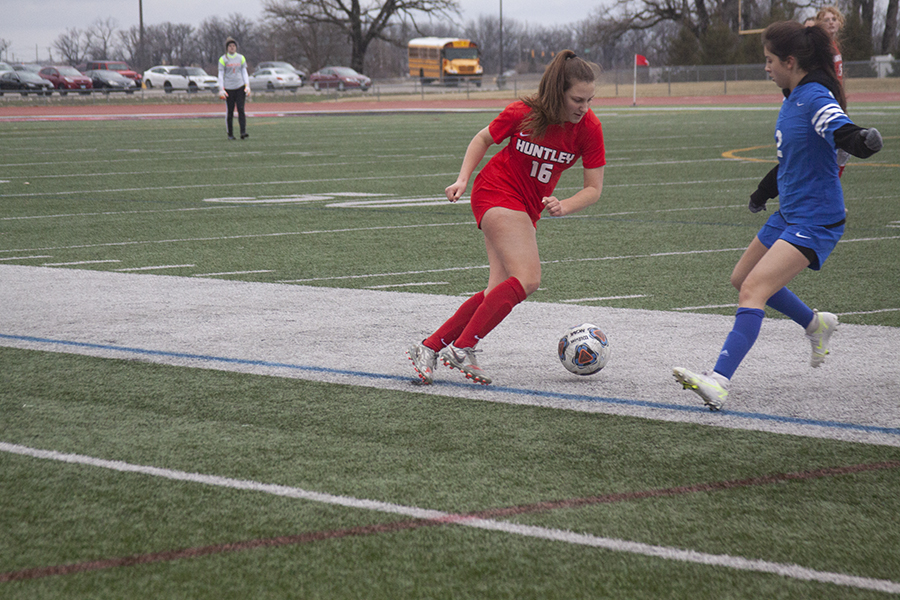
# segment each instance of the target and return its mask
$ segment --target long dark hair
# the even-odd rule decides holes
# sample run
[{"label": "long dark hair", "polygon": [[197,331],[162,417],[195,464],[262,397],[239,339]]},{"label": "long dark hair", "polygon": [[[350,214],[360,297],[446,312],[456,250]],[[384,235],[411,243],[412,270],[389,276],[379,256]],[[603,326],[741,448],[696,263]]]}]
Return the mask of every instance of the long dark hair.
[{"label": "long dark hair", "polygon": [[800,69],[809,73],[820,72],[815,75],[823,75],[828,83],[827,87],[831,90],[842,109],[846,110],[846,99],[843,87],[837,76],[834,64],[834,50],[830,35],[819,25],[807,27],[796,21],[784,21],[770,24],[762,34],[763,46],[782,61],[793,55]]},{"label": "long dark hair", "polygon": [[558,53],[547,67],[540,82],[537,94],[523,98],[523,102],[532,109],[522,124],[522,130],[530,132],[532,137],[538,139],[543,137],[549,125],[562,125],[565,121],[565,93],[576,82],[594,83],[600,67],[578,57],[574,51],[566,49]]}]

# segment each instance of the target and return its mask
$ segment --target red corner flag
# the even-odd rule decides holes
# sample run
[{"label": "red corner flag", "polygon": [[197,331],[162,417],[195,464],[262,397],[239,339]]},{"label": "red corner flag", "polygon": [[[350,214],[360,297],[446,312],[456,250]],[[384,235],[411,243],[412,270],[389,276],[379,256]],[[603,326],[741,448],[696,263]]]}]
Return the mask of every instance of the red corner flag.
[{"label": "red corner flag", "polygon": [[635,66],[645,66],[649,67],[650,66],[649,62],[645,56],[636,53],[635,58]]}]

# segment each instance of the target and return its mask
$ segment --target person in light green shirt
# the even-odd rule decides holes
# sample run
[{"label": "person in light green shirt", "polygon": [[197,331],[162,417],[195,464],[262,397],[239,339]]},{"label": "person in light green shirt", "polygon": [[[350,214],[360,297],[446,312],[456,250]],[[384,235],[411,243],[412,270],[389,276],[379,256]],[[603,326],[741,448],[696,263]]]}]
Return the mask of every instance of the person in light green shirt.
[{"label": "person in light green shirt", "polygon": [[237,108],[241,140],[248,138],[246,127],[245,100],[251,93],[245,56],[237,53],[237,43],[231,36],[225,41],[226,53],[219,58],[218,65],[218,75],[217,79],[220,98],[225,99],[227,106],[227,115],[226,119],[228,140],[234,140],[233,127],[233,119],[235,108]]}]

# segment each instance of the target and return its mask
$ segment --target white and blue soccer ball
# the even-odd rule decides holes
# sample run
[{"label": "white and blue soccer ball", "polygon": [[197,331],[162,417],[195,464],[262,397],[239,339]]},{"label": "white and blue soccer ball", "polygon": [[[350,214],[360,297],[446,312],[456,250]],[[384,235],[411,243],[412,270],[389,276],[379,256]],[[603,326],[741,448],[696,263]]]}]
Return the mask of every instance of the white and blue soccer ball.
[{"label": "white and blue soccer ball", "polygon": [[610,357],[610,348],[608,339],[604,332],[590,322],[570,327],[560,339],[558,345],[558,356],[564,367],[573,374],[584,376],[595,374],[605,367]]}]

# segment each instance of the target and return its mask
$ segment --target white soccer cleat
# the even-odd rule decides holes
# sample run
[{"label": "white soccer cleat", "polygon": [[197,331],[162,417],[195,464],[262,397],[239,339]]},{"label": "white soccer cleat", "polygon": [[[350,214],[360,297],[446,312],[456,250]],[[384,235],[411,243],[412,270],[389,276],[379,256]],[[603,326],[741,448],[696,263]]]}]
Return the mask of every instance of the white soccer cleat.
[{"label": "white soccer cleat", "polygon": [[683,389],[690,389],[699,395],[707,407],[712,411],[718,411],[723,407],[728,395],[729,380],[718,373],[705,371],[699,374],[677,366],[673,371],[676,380],[683,385]]},{"label": "white soccer cleat", "polygon": [[477,363],[475,355],[478,351],[473,348],[457,348],[451,344],[441,350],[438,355],[445,366],[461,371],[466,377],[474,382],[486,385],[491,383],[492,379],[484,373]]},{"label": "white soccer cleat", "polygon": [[418,376],[424,384],[429,384],[433,383],[433,372],[437,364],[437,353],[430,348],[422,344],[414,344],[408,348],[406,352]]},{"label": "white soccer cleat", "polygon": [[805,335],[810,342],[812,347],[812,351],[810,363],[811,367],[816,368],[820,366],[825,360],[830,351],[830,340],[832,335],[836,332],[839,322],[837,316],[831,313],[814,310],[815,317],[812,324],[816,326],[815,330],[811,333]]}]

